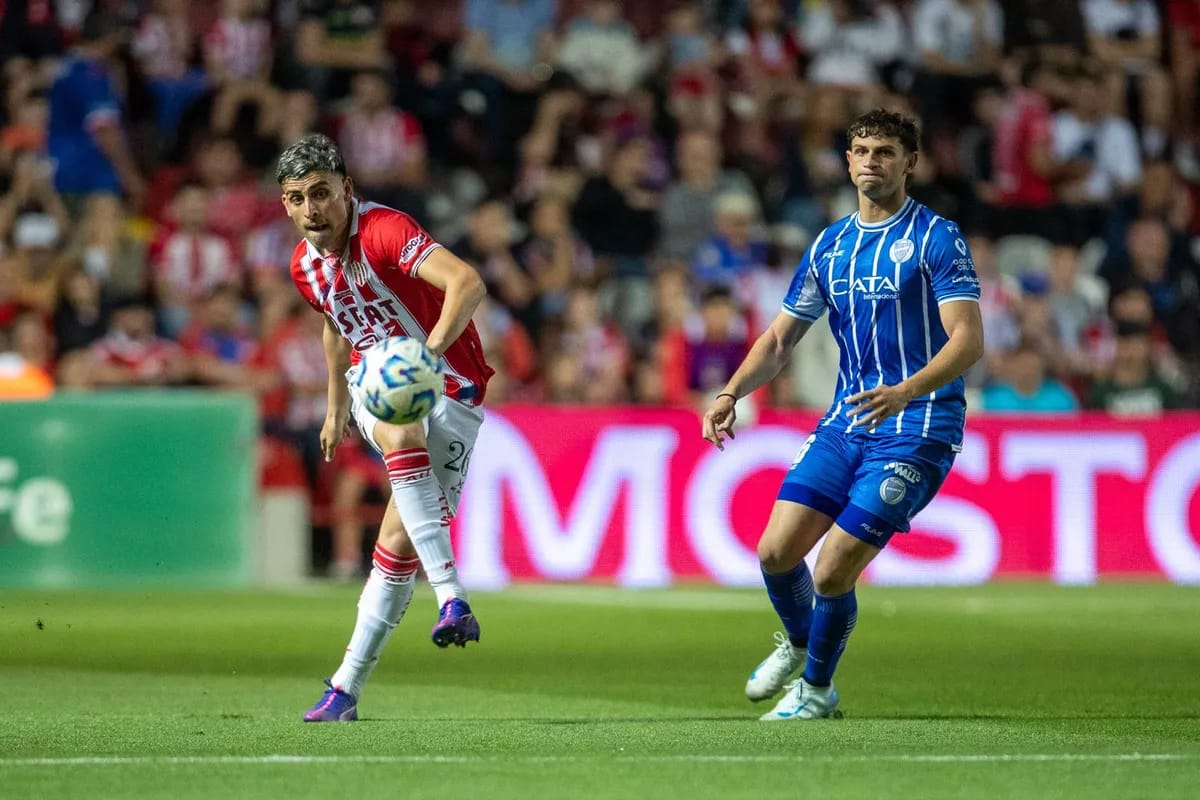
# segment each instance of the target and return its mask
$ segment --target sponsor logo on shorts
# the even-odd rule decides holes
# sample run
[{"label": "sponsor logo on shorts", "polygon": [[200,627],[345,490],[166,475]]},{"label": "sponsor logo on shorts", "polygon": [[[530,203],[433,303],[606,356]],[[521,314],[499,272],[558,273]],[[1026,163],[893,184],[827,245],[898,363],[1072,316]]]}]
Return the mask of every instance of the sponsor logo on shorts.
[{"label": "sponsor logo on shorts", "polygon": [[892,476],[885,479],[880,485],[879,493],[882,500],[889,505],[895,505],[901,502],[904,498],[907,492],[907,485],[900,477]]},{"label": "sponsor logo on shorts", "polygon": [[884,531],[871,527],[869,524],[864,522],[859,526],[863,531],[877,538],[881,538],[886,535]]},{"label": "sponsor logo on shorts", "polygon": [[913,465],[902,462],[891,462],[884,466],[884,469],[895,473],[896,475],[912,484],[916,484],[920,483],[922,479],[921,472]]}]

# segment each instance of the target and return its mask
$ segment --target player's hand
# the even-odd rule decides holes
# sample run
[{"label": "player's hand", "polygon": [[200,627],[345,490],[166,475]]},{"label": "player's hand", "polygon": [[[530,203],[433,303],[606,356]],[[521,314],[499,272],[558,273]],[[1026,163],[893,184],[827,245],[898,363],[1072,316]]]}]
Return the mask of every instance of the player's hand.
[{"label": "player's hand", "polygon": [[720,450],[724,450],[724,439],[721,434],[727,434],[731,441],[735,438],[732,428],[736,419],[734,400],[726,394],[715,399],[703,417],[703,438],[711,442]]},{"label": "player's hand", "polygon": [[328,414],[323,425],[320,435],[320,443],[322,452],[327,462],[331,462],[337,448],[347,433],[347,427],[349,415],[347,411]]},{"label": "player's hand", "polygon": [[845,405],[855,407],[851,413],[852,427],[864,427],[872,433],[885,420],[897,414],[905,408],[912,399],[912,393],[900,384],[890,386],[881,384],[875,388],[858,393],[845,399]]}]

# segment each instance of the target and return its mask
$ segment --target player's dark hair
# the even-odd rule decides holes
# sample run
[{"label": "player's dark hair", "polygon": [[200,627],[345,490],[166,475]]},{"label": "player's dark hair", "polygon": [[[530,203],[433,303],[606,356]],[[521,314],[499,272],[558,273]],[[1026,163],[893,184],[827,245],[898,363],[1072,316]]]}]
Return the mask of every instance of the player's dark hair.
[{"label": "player's dark hair", "polygon": [[855,137],[866,138],[896,138],[908,152],[918,152],[919,131],[915,120],[901,113],[878,108],[859,115],[851,122],[846,131],[847,142],[852,142]]},{"label": "player's dark hair", "polygon": [[276,173],[277,182],[281,184],[289,180],[297,180],[313,172],[332,172],[343,176],[347,175],[344,159],[340,150],[334,141],[327,136],[317,133],[306,135],[283,151],[279,158]]}]

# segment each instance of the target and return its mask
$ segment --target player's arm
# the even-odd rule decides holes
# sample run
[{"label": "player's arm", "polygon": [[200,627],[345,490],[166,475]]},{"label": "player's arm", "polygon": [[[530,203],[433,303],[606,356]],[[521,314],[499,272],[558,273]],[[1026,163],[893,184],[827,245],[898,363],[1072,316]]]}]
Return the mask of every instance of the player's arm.
[{"label": "player's arm", "polygon": [[813,324],[810,320],[802,319],[782,310],[764,333],[760,335],[719,396],[715,399],[703,418],[703,437],[723,451],[723,433],[727,433],[731,439],[735,438],[732,429],[735,419],[734,407],[736,399],[746,396],[767,383],[779,374],[789,362],[792,350]]},{"label": "player's arm", "polygon": [[846,405],[856,405],[853,424],[873,431],[881,422],[904,409],[914,398],[924,396],[957,378],[982,357],[984,352],[984,335],[979,303],[973,299],[947,301],[939,305],[939,316],[949,339],[927,364],[907,379],[895,385],[882,385],[846,398]]},{"label": "player's arm", "polygon": [[486,294],[486,289],[483,281],[475,269],[444,247],[438,247],[429,253],[421,263],[416,276],[444,292],[444,300],[438,321],[427,337],[426,346],[439,356],[462,334],[469,324],[476,309]]},{"label": "player's arm", "polygon": [[320,436],[320,440],[322,451],[327,461],[331,461],[334,453],[344,434],[351,408],[351,400],[345,374],[350,365],[351,345],[342,335],[332,320],[327,317],[322,335],[327,371],[327,414]]}]

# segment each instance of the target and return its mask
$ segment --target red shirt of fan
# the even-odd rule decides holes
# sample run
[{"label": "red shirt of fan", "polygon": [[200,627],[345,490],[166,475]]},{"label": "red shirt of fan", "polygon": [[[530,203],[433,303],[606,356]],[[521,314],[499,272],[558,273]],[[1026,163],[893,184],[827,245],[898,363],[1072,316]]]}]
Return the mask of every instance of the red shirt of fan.
[{"label": "red shirt of fan", "polygon": [[1029,207],[1044,208],[1053,204],[1055,199],[1054,187],[1050,180],[1035,171],[1030,160],[1030,152],[1036,146],[1049,147],[1051,132],[1051,110],[1045,98],[1033,90],[1017,89],[995,124],[993,144],[993,166],[994,180],[998,194],[996,204],[1003,207]]},{"label": "red shirt of fan", "polygon": [[[306,238],[294,249],[290,275],[301,294],[310,305],[330,318],[353,347],[351,363],[358,363],[362,352],[374,343],[390,337],[405,336],[424,342],[440,317],[445,293],[417,277],[422,262],[440,246],[412,217],[382,205],[355,199],[351,210],[349,242],[343,256],[323,256]],[[473,321],[443,354],[446,396],[472,406],[483,402],[488,380],[494,372],[488,365]]]}]

